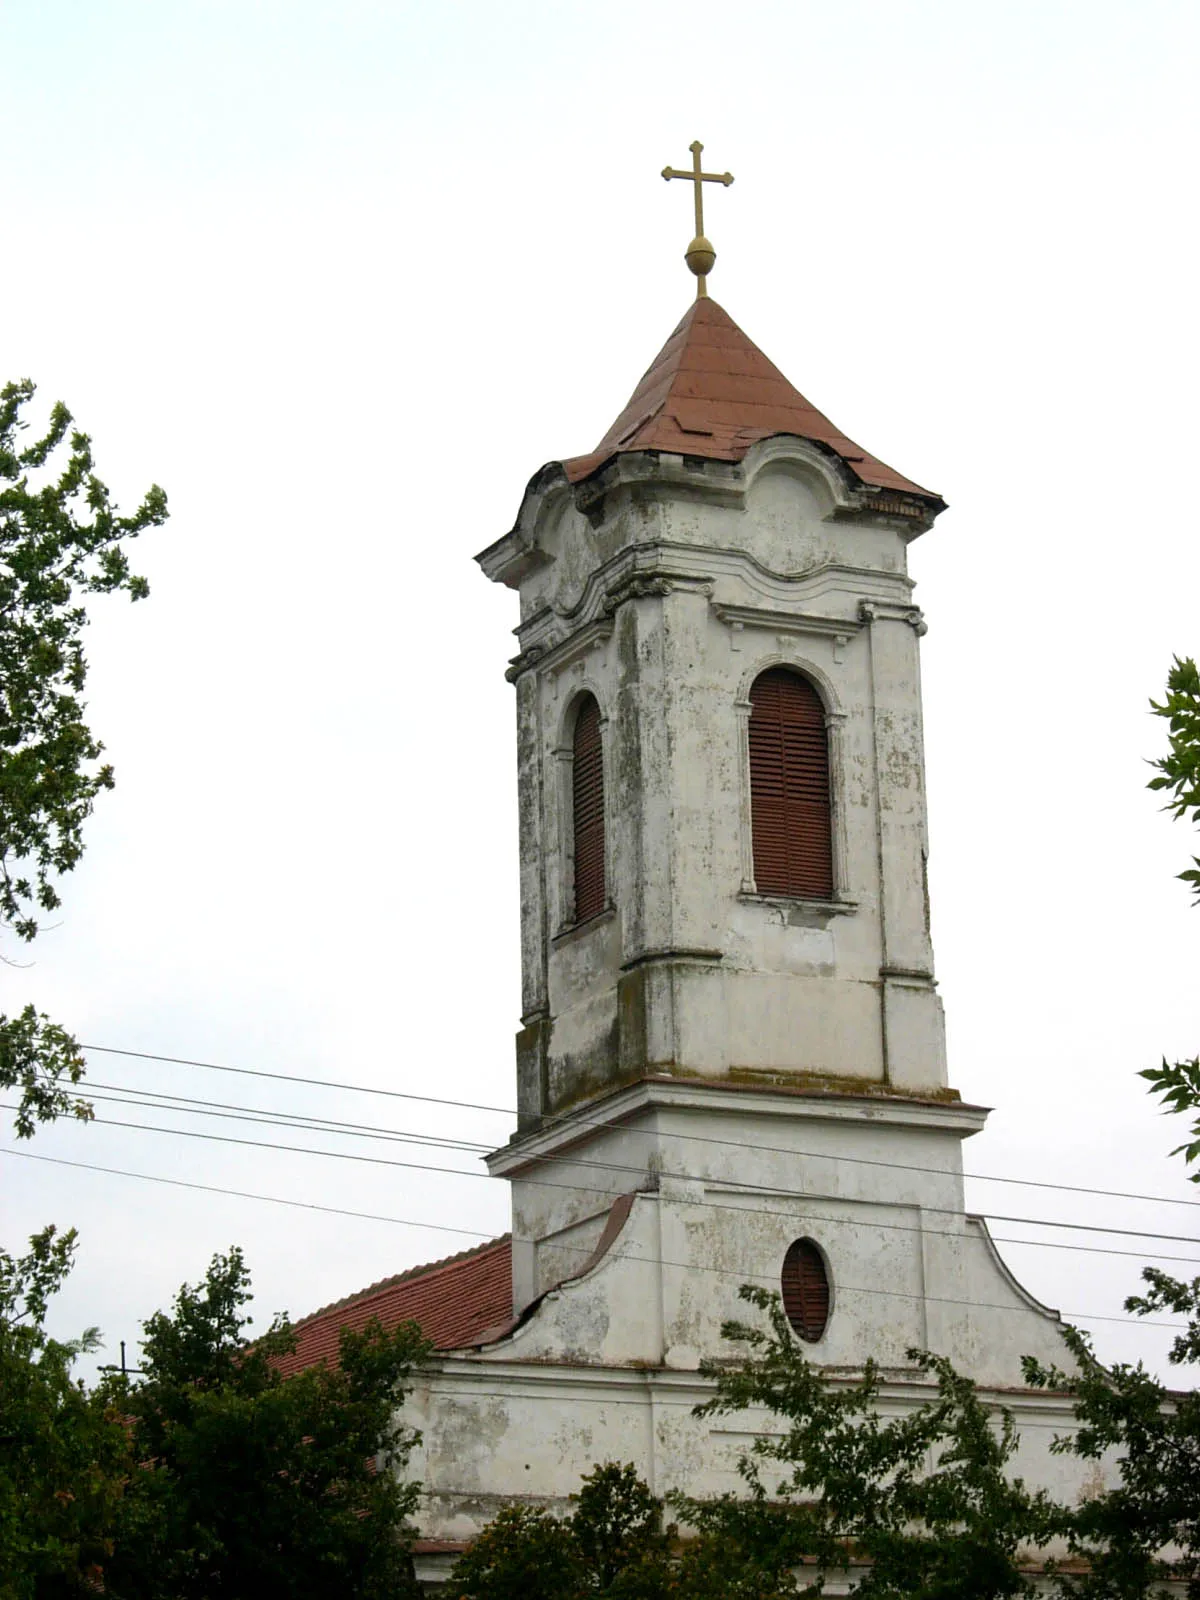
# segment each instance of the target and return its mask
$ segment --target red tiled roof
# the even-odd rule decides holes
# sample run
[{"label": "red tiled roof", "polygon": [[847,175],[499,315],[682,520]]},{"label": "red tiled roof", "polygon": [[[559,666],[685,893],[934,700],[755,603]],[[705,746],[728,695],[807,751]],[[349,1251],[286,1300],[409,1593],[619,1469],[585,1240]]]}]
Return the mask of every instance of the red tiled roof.
[{"label": "red tiled roof", "polygon": [[315,1312],[294,1325],[297,1341],[296,1351],[278,1363],[285,1377],[321,1361],[337,1359],[340,1330],[345,1326],[359,1332],[371,1318],[377,1318],[387,1331],[407,1320],[416,1321],[437,1349],[453,1349],[470,1345],[512,1321],[511,1239],[508,1235],[443,1260],[415,1268],[379,1282],[358,1293]]},{"label": "red tiled roof", "polygon": [[570,482],[587,478],[618,453],[657,450],[725,461],[741,460],[755,442],[779,433],[795,435],[827,445],[868,485],[936,500],[940,498],[907,479],[854,443],[795,389],[714,300],[697,298],[643,377],[626,406],[593,453],[562,462]]}]

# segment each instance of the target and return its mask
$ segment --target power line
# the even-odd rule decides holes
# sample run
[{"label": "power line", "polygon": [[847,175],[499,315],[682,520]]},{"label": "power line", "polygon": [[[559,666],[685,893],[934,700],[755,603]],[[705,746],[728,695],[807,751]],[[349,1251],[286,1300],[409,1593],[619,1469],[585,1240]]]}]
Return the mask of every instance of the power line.
[{"label": "power line", "polygon": [[[81,1045],[83,1050],[302,1085],[404,1100],[462,1110],[482,1111],[511,1118],[518,1116],[515,1109],[351,1083],[276,1072],[98,1045]],[[991,1182],[1125,1200],[1200,1208],[1200,1200],[1115,1190],[1043,1180],[1004,1176],[964,1170],[963,1177],[974,1181]],[[773,1154],[817,1158],[818,1154],[738,1140],[713,1138],[703,1135],[624,1128],[623,1132],[650,1137],[690,1141]],[[913,1164],[840,1154],[835,1158],[842,1163],[943,1175],[945,1170]],[[606,1127],[613,1125],[605,1118],[588,1118],[572,1114],[571,1121],[577,1126]]]},{"label": "power line", "polygon": [[[335,1215],[423,1228],[483,1239],[494,1237],[489,1233],[426,1222],[290,1199],[195,1182],[156,1176],[84,1162],[74,1161],[0,1147],[0,1154],[8,1154],[55,1164],[151,1181],[230,1196],[319,1211]],[[991,1234],[994,1243],[1064,1250],[1076,1253],[1091,1253],[1145,1260],[1148,1254],[1156,1261],[1200,1265],[1197,1259],[1153,1252],[1115,1249],[1048,1240],[1022,1239]],[[943,1230],[918,1230],[905,1227],[905,1231],[922,1231],[928,1236],[961,1237]],[[562,1245],[565,1250],[578,1247]],[[751,1211],[755,1208],[731,1208]],[[895,1227],[899,1225],[879,1224],[886,1227]],[[813,1220],[830,1220],[814,1216]]]},{"label": "power line", "polygon": [[[375,1125],[346,1123],[288,1113],[277,1113],[261,1108],[238,1107],[231,1104],[163,1094],[155,1090],[132,1090],[134,1096],[152,1096],[181,1103],[161,1107],[148,1098],[132,1098],[119,1094],[95,1094],[98,1101],[233,1120],[302,1131],[330,1132],[391,1142],[432,1144],[470,1154],[487,1153],[489,1146],[469,1141],[440,1140]],[[1034,1217],[989,1213],[995,1220],[1022,1225],[1048,1227],[1199,1245],[1200,1238]],[[648,1169],[637,1165],[601,1161],[573,1156],[541,1155],[530,1159],[544,1165],[584,1166],[644,1179]],[[820,1198],[805,1191],[781,1189],[778,1185],[756,1184],[742,1180],[741,1189],[787,1198],[809,1200]],[[656,1177],[688,1182],[711,1182],[704,1174],[657,1169]],[[611,1190],[573,1184],[553,1184],[543,1180],[525,1178],[525,1182],[607,1195]],[[486,1175],[467,1169],[429,1167],[420,1169],[481,1178]],[[274,1144],[271,1148],[340,1158],[344,1152],[322,1152]],[[956,1216],[962,1214],[955,1208],[922,1205],[923,1210],[936,1214]],[[716,1208],[746,1212],[754,1208],[705,1201]],[[153,1129],[150,1125],[115,1123],[121,1126],[141,1127],[148,1131],[185,1133],[189,1130]],[[1142,1254],[1146,1252],[1120,1252],[1104,1248],[1079,1246],[1101,1254]],[[1157,1256],[1200,1266],[1193,1258]],[[1053,1244],[1049,1241],[1004,1240],[1013,1243]],[[917,1168],[943,1177],[949,1175],[938,1169]],[[98,1118],[99,1122],[112,1123],[113,1119]],[[877,1226],[897,1227],[901,1225],[881,1223]],[[97,1086],[123,1089],[128,1086]],[[841,1160],[826,1155],[820,1159]],[[927,1229],[910,1231],[939,1232]]]},{"label": "power line", "polygon": [[489,1112],[513,1118],[518,1114],[514,1108],[475,1103],[349,1083],[257,1069],[250,1069],[189,1058],[182,1058],[120,1048],[83,1044],[80,1049],[138,1059],[193,1067],[234,1074],[252,1076],[286,1082],[408,1100],[422,1103]]},{"label": "power line", "polygon": [[225,1187],[193,1181],[136,1172],[129,1170],[9,1148],[0,1148],[0,1154],[62,1166],[154,1182],[174,1187],[320,1212],[338,1216],[431,1230],[484,1240],[496,1237],[485,1231],[397,1217]]},{"label": "power line", "polygon": [[[1,1154],[185,1188],[348,1216],[487,1239],[488,1234],[413,1220],[355,1211],[165,1177],[3,1148]],[[860,1286],[845,1285],[842,1292],[869,1294],[971,1308],[1014,1312],[1025,1311],[1025,1307]],[[615,1252],[606,1255],[606,1260],[627,1260],[642,1264],[705,1272],[774,1284],[775,1277],[749,1273],[742,1269],[673,1261],[661,1258]],[[1072,1311],[1055,1315],[1077,1320],[1110,1322],[1133,1328],[1152,1328],[1176,1331],[1184,1324],[1146,1319],[1131,1320],[1106,1314]],[[595,1253],[592,1245],[555,1244],[558,1249],[587,1256]]]},{"label": "power line", "polygon": [[[89,1079],[87,1085],[87,1097],[101,1101],[145,1106],[150,1109],[217,1115],[224,1113],[237,1115],[241,1120],[255,1120],[283,1127],[292,1126],[310,1131],[327,1131],[348,1136],[385,1138],[421,1146],[452,1149],[474,1154],[486,1154],[493,1148],[492,1144],[417,1133],[409,1130],[383,1128],[378,1125],[355,1123],[307,1114],[253,1107],[186,1096],[175,1095],[155,1089],[144,1090],[131,1085],[111,1084]],[[117,1092],[97,1094],[96,1090]],[[157,1103],[165,1100],[172,1104],[164,1105]]]},{"label": "power line", "polygon": [[[346,1151],[329,1151],[187,1129],[170,1128],[99,1116],[93,1120],[98,1124],[247,1147],[310,1155],[331,1159],[456,1176],[491,1180],[487,1173]],[[1020,1225],[1047,1227],[1135,1238],[1200,1245],[1200,1239],[1127,1228],[991,1213],[993,1220]],[[615,1195],[611,1189],[581,1184],[558,1183],[548,1179],[525,1179],[532,1185],[592,1194],[611,1200]],[[808,1201],[824,1198],[773,1186],[742,1184],[745,1189],[781,1198]],[[779,1215],[775,1210],[702,1199],[690,1203],[747,1214]],[[928,1229],[905,1224],[874,1221],[869,1225],[876,1230],[917,1232],[932,1236],[952,1236],[944,1230]],[[808,1211],[809,1220],[830,1222],[843,1226],[853,1225],[846,1219]],[[921,1206],[922,1210],[935,1214],[957,1216],[965,1214],[947,1207]],[[612,1169],[644,1177],[649,1175],[643,1168],[619,1167]],[[708,1181],[701,1177],[660,1173],[660,1177],[680,1176],[687,1181]],[[1116,1253],[1094,1247],[1096,1254]],[[0,1103],[0,1109],[14,1109],[10,1104]],[[219,1116],[225,1113],[200,1112],[205,1115]],[[1033,1243],[1037,1241],[1017,1240],[1004,1242]],[[135,1106],[146,1102],[131,1101]]]}]

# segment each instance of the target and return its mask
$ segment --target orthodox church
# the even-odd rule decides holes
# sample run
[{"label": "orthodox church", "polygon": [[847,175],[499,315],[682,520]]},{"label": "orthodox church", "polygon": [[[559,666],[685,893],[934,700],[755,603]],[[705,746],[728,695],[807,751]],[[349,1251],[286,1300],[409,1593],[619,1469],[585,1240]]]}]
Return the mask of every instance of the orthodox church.
[{"label": "orthodox church", "polygon": [[963,1199],[962,1146],[987,1117],[950,1087],[930,937],[919,645],[925,626],[907,571],[908,543],[930,530],[945,502],[853,442],[797,390],[706,291],[714,257],[699,210],[704,174],[697,143],[691,172],[696,198],[695,299],[594,451],[543,466],[528,483],[512,529],[477,557],[485,575],[520,595],[519,651],[507,670],[517,701],[523,988],[516,1048],[518,1131],[487,1163],[512,1194],[511,1235],[372,1287],[298,1323],[296,1367],[335,1354],[339,1327],[416,1317],[438,1349],[406,1409],[424,1437],[411,1465],[425,1486],[418,1570],[432,1584],[504,1502],[562,1503],[597,1461],[633,1462],[655,1492],[716,1493],[736,1486],[735,1460],[751,1439],[744,1419],[694,1417],[707,1392],[700,1361],[735,1353],[720,1335],[744,1282],[777,1288],[803,1349],[837,1381],[872,1357],[886,1370],[885,1404],[920,1404],[929,1390],[905,1354],[914,1345],[943,1353],[1013,1411],[1023,1438],[1016,1471],[1065,1495],[1081,1491],[1081,1463],[1048,1454],[1049,1440],[1071,1420],[1060,1398],[1022,1387],[1021,1355],[1062,1362],[1058,1317],[1017,1283]]}]

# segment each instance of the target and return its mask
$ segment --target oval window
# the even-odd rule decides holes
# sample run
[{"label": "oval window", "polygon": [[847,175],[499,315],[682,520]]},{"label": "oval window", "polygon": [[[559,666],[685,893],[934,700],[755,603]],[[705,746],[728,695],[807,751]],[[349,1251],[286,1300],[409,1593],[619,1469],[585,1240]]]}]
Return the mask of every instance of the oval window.
[{"label": "oval window", "polygon": [[824,1256],[811,1239],[799,1239],[790,1245],[785,1255],[781,1277],[783,1307],[792,1327],[801,1338],[814,1343],[821,1338],[828,1320],[830,1305],[830,1286]]}]

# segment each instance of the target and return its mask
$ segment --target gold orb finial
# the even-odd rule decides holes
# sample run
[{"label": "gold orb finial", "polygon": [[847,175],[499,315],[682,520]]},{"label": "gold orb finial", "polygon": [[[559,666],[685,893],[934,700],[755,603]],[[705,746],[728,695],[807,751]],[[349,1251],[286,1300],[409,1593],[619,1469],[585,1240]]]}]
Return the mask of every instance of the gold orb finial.
[{"label": "gold orb finial", "polygon": [[691,171],[675,169],[669,166],[663,169],[662,175],[665,180],[676,178],[691,180],[694,185],[694,195],[696,235],[685,253],[685,261],[697,278],[697,296],[702,297],[707,295],[706,278],[716,261],[716,252],[704,233],[702,203],[702,186],[704,182],[718,182],[727,187],[734,181],[732,173],[713,174],[702,172],[700,158],[703,147],[700,141],[694,141],[690,147],[693,158],[693,167]]},{"label": "gold orb finial", "polygon": [[689,268],[698,278],[703,279],[711,271],[716,259],[716,252],[710,241],[702,235],[697,235],[692,241],[685,253],[685,260]]}]

